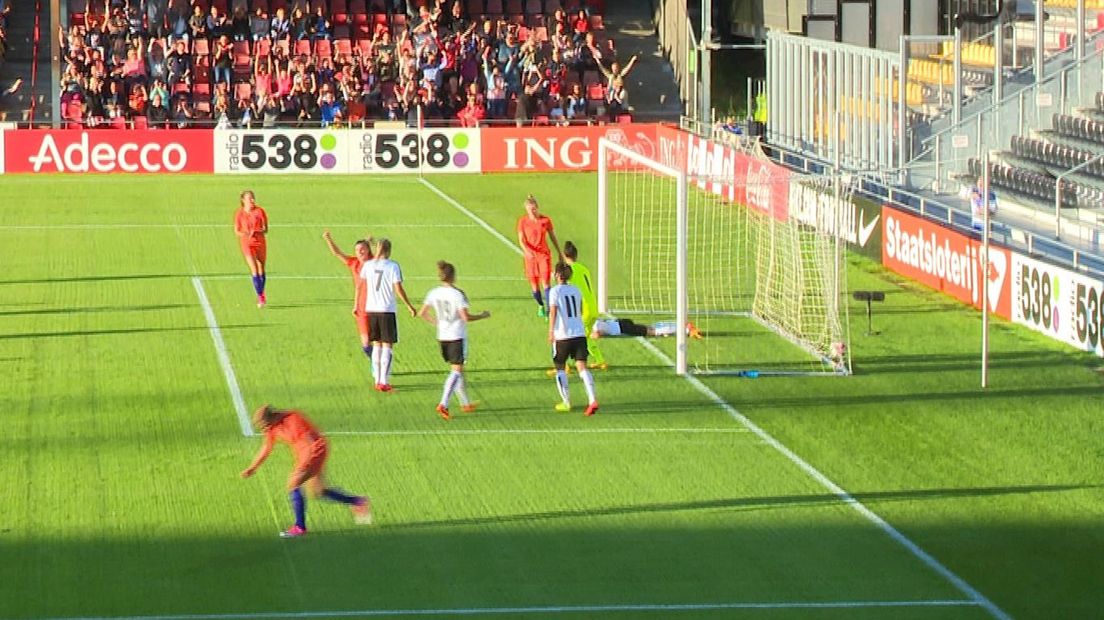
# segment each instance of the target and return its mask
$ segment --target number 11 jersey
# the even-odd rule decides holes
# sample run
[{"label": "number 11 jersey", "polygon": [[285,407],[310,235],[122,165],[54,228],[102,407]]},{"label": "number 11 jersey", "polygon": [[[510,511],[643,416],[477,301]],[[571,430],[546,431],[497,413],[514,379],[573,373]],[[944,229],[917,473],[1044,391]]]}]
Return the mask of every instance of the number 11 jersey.
[{"label": "number 11 jersey", "polygon": [[549,307],[554,305],[557,309],[553,331],[553,339],[562,340],[587,336],[581,316],[582,312],[582,295],[578,288],[569,284],[559,284],[550,289],[548,296]]}]

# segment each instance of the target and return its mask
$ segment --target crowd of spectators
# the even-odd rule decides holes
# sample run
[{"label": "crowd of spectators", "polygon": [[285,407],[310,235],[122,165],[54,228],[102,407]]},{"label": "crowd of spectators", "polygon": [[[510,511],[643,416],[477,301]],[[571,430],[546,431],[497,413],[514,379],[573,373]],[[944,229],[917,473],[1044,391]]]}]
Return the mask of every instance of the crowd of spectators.
[{"label": "crowd of spectators", "polygon": [[12,7],[7,0],[0,0],[0,67],[3,66],[8,47],[7,40],[7,19]]},{"label": "crowd of spectators", "polygon": [[59,32],[64,60],[61,97],[62,115],[70,124],[156,126],[317,126],[383,120],[473,126],[495,122],[569,123],[573,121],[626,120],[630,108],[624,80],[637,59],[619,59],[614,40],[604,34],[601,0],[404,0],[102,0],[72,13],[69,28]]}]

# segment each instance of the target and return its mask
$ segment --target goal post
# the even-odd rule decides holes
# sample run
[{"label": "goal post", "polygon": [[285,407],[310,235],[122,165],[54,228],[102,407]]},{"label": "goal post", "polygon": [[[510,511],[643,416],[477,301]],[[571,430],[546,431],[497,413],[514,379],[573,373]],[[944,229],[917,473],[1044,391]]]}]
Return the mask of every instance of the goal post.
[{"label": "goal post", "polygon": [[[751,377],[774,374],[848,374],[845,285],[841,245],[833,227],[819,227],[733,202],[734,167],[725,172],[718,165],[709,176],[692,174],[665,165],[603,138],[598,144],[597,285],[599,312],[616,317],[675,323],[666,328],[677,337],[655,343],[674,360],[677,373],[737,374]],[[832,176],[814,175],[807,178],[792,177],[790,181],[825,189]],[[758,178],[745,194],[769,193],[771,180]]]},{"label": "goal post", "polygon": [[[635,161],[674,182],[673,194],[668,198],[675,209],[676,228],[675,233],[675,314],[676,326],[684,326],[689,322],[688,294],[688,176],[684,173],[649,159],[602,137],[599,141],[598,175],[598,281],[597,286],[599,313],[610,314],[609,297],[609,213],[608,186],[610,153],[629,161]],[[687,373],[687,334],[685,329],[676,329],[675,371],[679,376]]]}]

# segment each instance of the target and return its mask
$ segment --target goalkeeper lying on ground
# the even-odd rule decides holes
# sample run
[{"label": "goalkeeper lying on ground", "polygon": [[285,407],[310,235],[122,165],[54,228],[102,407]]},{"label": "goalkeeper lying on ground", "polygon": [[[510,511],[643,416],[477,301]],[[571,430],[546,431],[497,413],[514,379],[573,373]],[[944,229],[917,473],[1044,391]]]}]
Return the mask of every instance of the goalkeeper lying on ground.
[{"label": "goalkeeper lying on ground", "polygon": [[[676,334],[677,324],[672,321],[664,321],[658,322],[653,325],[642,325],[628,319],[599,318],[595,323],[591,332],[591,338],[618,336],[672,336]],[[691,323],[687,323],[687,335],[692,338],[702,338],[701,332]]]}]

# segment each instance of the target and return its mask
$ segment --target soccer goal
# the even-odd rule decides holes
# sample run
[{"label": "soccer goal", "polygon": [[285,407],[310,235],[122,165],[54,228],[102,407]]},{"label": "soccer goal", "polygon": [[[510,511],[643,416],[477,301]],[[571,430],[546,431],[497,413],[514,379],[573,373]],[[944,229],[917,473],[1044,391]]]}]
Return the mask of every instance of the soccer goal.
[{"label": "soccer goal", "polygon": [[[802,224],[788,217],[781,218],[732,202],[724,189],[733,183],[732,173],[699,177],[669,167],[609,141],[599,141],[598,218],[598,292],[600,313],[641,321],[675,321],[678,326],[693,324],[695,330],[677,329],[675,337],[655,344],[674,358],[677,373],[735,374],[752,377],[775,374],[831,375],[850,374],[846,304],[846,272],[842,244],[832,232],[839,227]],[[790,180],[826,188],[829,178],[795,177]]]}]

